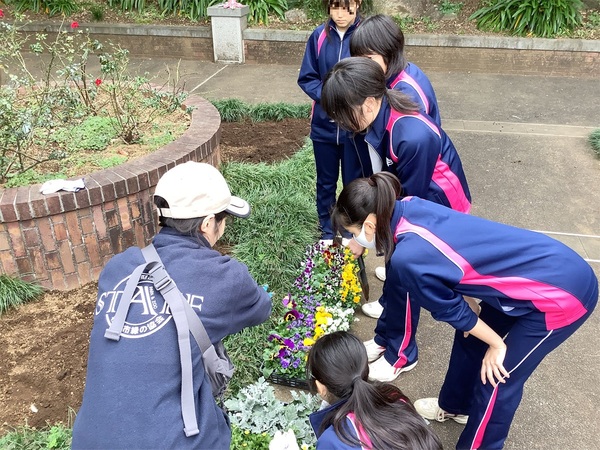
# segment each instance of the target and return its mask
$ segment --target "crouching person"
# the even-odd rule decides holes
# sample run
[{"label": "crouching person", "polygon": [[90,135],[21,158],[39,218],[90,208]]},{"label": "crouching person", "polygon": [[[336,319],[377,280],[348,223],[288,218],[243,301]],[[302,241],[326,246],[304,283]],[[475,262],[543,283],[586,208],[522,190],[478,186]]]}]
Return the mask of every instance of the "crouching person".
[{"label": "crouching person", "polygon": [[[114,340],[105,337],[116,318],[128,279],[146,259],[138,247],[132,247],[112,258],[101,273],[90,343],[86,383],[82,405],[76,417],[73,432],[73,449],[140,449],[159,448],[230,449],[231,433],[227,416],[215,400],[199,346],[189,332],[182,334],[175,310],[146,272],[142,273],[136,286],[120,332]],[[164,174],[156,186],[154,202],[158,209],[161,231],[153,238],[153,244],[168,274],[184,297],[183,307],[200,318],[211,343],[216,345],[225,337],[265,321],[271,313],[271,302],[268,294],[250,275],[246,266],[212,248],[223,234],[228,217],[248,217],[250,208],[247,202],[231,195],[228,185],[218,170],[209,164],[188,162],[175,167]],[[186,350],[188,364],[184,364]],[[190,425],[189,417],[195,418]]]}]

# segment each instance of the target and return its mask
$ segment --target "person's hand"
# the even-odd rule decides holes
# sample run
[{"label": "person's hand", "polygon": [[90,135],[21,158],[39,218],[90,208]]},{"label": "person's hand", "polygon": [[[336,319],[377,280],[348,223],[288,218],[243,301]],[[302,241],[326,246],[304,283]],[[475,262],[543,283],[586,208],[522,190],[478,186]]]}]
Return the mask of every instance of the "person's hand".
[{"label": "person's hand", "polygon": [[354,259],[358,258],[364,253],[365,249],[365,248],[358,243],[354,238],[351,238],[348,242],[347,247],[349,248],[353,255]]},{"label": "person's hand", "polygon": [[277,431],[269,444],[269,450],[299,450],[299,446],[298,446],[294,432],[291,429],[285,432]]},{"label": "person's hand", "polygon": [[486,384],[486,379],[495,388],[498,383],[504,383],[506,382],[505,378],[509,378],[510,376],[509,372],[504,368],[503,364],[506,354],[507,347],[503,343],[501,347],[489,347],[484,356],[481,369],[481,380],[484,385]]},{"label": "person's hand", "polygon": [[[479,317],[481,311],[481,307],[479,303],[475,298],[467,296],[463,296],[464,299],[472,310]],[[464,336],[466,339],[469,335],[469,332],[464,332]]]}]

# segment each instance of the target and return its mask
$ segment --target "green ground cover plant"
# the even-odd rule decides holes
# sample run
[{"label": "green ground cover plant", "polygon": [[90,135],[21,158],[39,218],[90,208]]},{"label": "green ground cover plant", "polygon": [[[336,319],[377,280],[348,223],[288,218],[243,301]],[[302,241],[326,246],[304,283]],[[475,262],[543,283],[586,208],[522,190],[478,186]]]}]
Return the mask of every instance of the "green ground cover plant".
[{"label": "green ground cover plant", "polygon": [[600,157],[600,129],[597,129],[590,134],[588,141],[590,145],[598,157]]},{"label": "green ground cover plant", "polygon": [[5,274],[0,274],[0,316],[10,308],[16,308],[23,304],[36,299],[43,293],[43,288],[37,284],[25,281],[17,278],[11,277]]},{"label": "green ground cover plant", "polygon": [[[252,212],[248,219],[234,221],[226,230],[221,244],[230,249],[232,255],[247,265],[251,274],[260,283],[268,284],[270,291],[279,298],[290,288],[303,257],[306,246],[318,239],[318,221],[314,204],[316,174],[311,142],[307,139],[306,145],[290,159],[274,164],[254,164],[233,162],[224,165],[221,169],[232,191],[249,202],[252,207]],[[261,373],[262,355],[267,336],[284,309],[280,302],[275,302],[272,318],[260,326],[247,329],[227,338],[226,344],[229,354],[236,365],[236,373],[230,385],[229,395],[234,394],[241,388],[257,380]],[[219,112],[223,121],[231,122],[249,120],[260,121],[310,117],[310,105],[279,103],[250,104],[237,99],[227,99],[212,102]]]},{"label": "green ground cover plant", "polygon": [[27,426],[20,427],[0,437],[0,448],[4,450],[69,450],[71,446],[72,431],[71,428],[59,424],[43,429],[37,429]]},{"label": "green ground cover plant", "polygon": [[226,122],[239,122],[248,119],[255,122],[272,121],[280,121],[286,118],[310,118],[311,108],[310,104],[296,104],[279,102],[251,104],[235,98],[230,99],[216,100],[211,102],[217,109],[221,115],[221,119]]},{"label": "green ground cover plant", "polygon": [[442,0],[438,7],[439,12],[444,15],[448,15],[457,14],[460,12],[464,5],[462,2],[455,2],[448,0]]},{"label": "green ground cover plant", "polygon": [[[249,202],[253,209],[249,219],[235,220],[223,239],[225,245],[232,245],[231,254],[249,266],[250,272],[258,282],[268,284],[271,292],[279,298],[290,288],[303,257],[306,245],[318,239],[317,217],[314,205],[315,186],[314,159],[311,146],[308,142],[301,150],[288,160],[273,165],[240,163],[230,163],[221,168],[231,190]],[[262,354],[269,331],[274,325],[274,319],[283,313],[283,305],[275,301],[272,318],[262,325],[244,330],[240,333],[227,338],[226,346],[237,368],[231,387],[232,393],[259,378],[262,361]]]}]

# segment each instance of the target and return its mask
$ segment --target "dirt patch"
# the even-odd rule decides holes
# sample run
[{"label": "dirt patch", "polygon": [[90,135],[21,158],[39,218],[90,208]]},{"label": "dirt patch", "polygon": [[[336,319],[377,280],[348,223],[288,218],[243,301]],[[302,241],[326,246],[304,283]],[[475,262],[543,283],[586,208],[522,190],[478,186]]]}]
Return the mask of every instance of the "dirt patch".
[{"label": "dirt patch", "polygon": [[308,119],[285,119],[279,122],[255,122],[247,121],[243,122],[222,124],[221,144],[221,156],[224,162],[235,161],[255,163],[261,162],[270,163],[283,160],[293,155],[297,150],[303,146],[310,131],[310,124]]},{"label": "dirt patch", "polygon": [[[0,317],[0,435],[16,426],[27,424],[38,428],[59,422],[68,423],[71,410],[77,411],[81,402],[85,379],[89,338],[97,291],[97,283],[91,283],[81,288],[68,292],[49,292],[38,301],[9,312]],[[309,131],[309,119],[288,119],[281,122],[245,123],[222,123],[222,150],[226,161],[260,162],[273,163],[289,157],[301,147]]]}]

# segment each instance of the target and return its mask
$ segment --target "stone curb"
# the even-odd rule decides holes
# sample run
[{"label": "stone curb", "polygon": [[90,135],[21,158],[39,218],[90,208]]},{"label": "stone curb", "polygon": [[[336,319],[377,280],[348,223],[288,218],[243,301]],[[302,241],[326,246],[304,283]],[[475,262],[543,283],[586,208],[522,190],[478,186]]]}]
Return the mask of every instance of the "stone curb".
[{"label": "stone curb", "polygon": [[[411,46],[481,48],[536,50],[586,52],[600,52],[600,40],[527,38],[504,36],[450,35],[406,34],[406,45]],[[140,36],[167,36],[178,37],[211,38],[211,31],[209,26],[162,26],[127,24],[86,24],[82,23],[78,26],[95,34],[122,34]],[[279,30],[272,30],[260,28],[247,28],[243,32],[244,39],[289,42],[305,42],[313,31]],[[20,29],[30,32],[56,32],[61,29],[68,30],[68,25],[49,22],[34,23],[25,25]]]},{"label": "stone curb", "polygon": [[[555,39],[529,38],[502,36],[473,36],[451,35],[406,34],[406,45],[413,46],[448,47],[481,48],[514,49],[586,52],[600,52],[600,41],[575,39]],[[305,42],[313,31],[273,30],[254,28],[249,28],[244,31],[244,39],[253,40],[270,40],[288,42]]]}]

